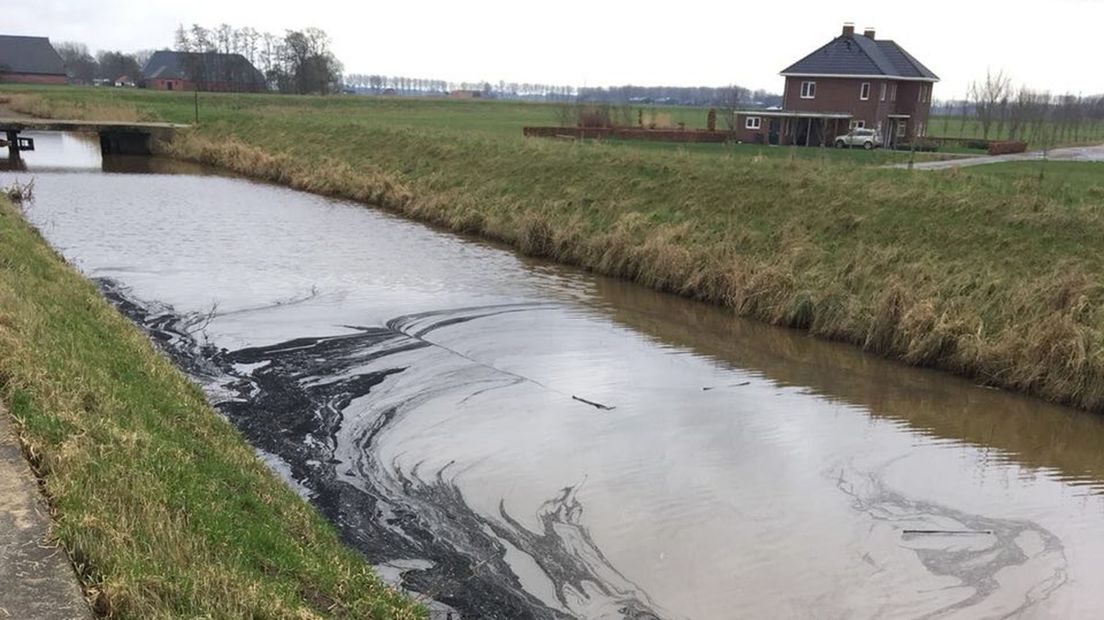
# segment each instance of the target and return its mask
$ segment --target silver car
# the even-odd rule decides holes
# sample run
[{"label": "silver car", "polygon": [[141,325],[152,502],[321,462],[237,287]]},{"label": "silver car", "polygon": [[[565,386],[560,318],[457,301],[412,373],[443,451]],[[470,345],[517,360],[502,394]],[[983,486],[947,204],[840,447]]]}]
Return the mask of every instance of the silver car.
[{"label": "silver car", "polygon": [[881,145],[881,138],[879,133],[875,129],[855,128],[850,131],[846,134],[838,136],[834,139],[834,144],[836,148],[854,147],[861,147],[867,150],[873,149]]}]

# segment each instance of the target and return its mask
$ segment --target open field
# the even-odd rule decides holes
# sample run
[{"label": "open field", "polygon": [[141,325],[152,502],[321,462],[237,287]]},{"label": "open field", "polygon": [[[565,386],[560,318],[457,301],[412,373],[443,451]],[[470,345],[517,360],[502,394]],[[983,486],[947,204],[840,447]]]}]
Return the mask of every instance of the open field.
[{"label": "open field", "polygon": [[362,560],[342,546],[329,524],[261,463],[233,427],[209,408],[202,393],[153,348],[144,334],[122,317],[84,279],[61,260],[25,222],[7,198],[0,196],[0,395],[18,425],[23,445],[50,499],[56,536],[70,553],[96,611],[106,617],[133,618],[207,617],[300,618],[339,617],[416,618],[419,611],[410,601],[381,584]]},{"label": "open field", "polygon": [[[202,122],[232,122],[244,109],[259,115],[281,116],[308,102],[312,110],[331,115],[353,114],[357,123],[387,128],[407,128],[449,134],[522,141],[522,127],[537,125],[558,125],[560,105],[516,101],[350,96],[336,96],[323,99],[293,96],[274,98],[218,93],[200,93],[199,114]],[[102,88],[64,89],[53,87],[30,87],[29,92],[49,92],[53,101],[67,101],[80,109],[64,111],[66,115],[89,115],[112,120],[175,120],[179,122],[193,122],[195,110],[191,93]],[[725,156],[756,156],[778,158],[842,159],[875,165],[907,162],[911,156],[908,152],[790,148],[748,144],[703,144],[616,140],[605,143],[652,151],[681,152]],[[706,129],[707,108],[671,106],[636,106],[631,110],[668,116],[672,123],[685,122],[688,129]],[[941,158],[942,154],[914,153],[917,162]],[[944,149],[945,153],[971,154],[979,150]],[[724,123],[718,118],[717,127],[724,129]]]},{"label": "open field", "polygon": [[[631,279],[655,288],[725,305],[740,314],[849,343],[908,363],[943,368],[984,382],[1091,409],[1104,410],[1104,318],[1099,274],[1104,272],[1104,190],[1093,179],[1096,164],[1053,164],[1041,179],[1037,168],[916,174],[818,157],[774,157],[761,153],[703,153],[519,138],[530,104],[202,94],[200,127],[176,140],[169,153],[306,190],[362,200],[417,219],[507,242],[525,252]],[[147,117],[186,122],[191,116],[191,94],[63,88],[37,91],[41,98],[19,104],[38,113],[65,116],[118,104]]]}]

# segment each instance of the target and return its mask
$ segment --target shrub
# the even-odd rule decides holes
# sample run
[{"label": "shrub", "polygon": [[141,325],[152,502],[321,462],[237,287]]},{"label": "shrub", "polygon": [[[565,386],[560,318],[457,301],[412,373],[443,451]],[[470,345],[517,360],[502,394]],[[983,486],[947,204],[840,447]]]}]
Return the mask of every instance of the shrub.
[{"label": "shrub", "polygon": [[1024,153],[1027,149],[1027,144],[1022,141],[994,141],[989,143],[988,152],[991,155],[997,155],[1019,153]]}]

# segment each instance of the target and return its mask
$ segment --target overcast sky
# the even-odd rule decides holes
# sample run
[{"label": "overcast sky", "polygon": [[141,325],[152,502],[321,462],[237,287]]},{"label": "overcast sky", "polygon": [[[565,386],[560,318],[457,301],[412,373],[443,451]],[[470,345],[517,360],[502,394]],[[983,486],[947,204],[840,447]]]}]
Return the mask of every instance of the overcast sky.
[{"label": "overcast sky", "polygon": [[654,3],[607,0],[563,0],[536,2],[521,0],[369,0],[357,3],[322,0],[304,2],[209,0],[162,2],[151,0],[3,0],[3,33],[49,36],[53,41],[77,40],[93,48],[129,51],[170,47],[177,24],[250,26],[275,33],[314,25],[328,32],[346,71],[463,81],[498,80],[596,86],[621,84],[722,86],[731,83],[781,92],[780,70],[839,34],[843,21],[854,21],[858,29],[874,25],[880,38],[894,39],[941,77],[935,98],[960,98],[971,81],[983,77],[987,68],[1004,69],[1016,82],[1056,92],[1104,93],[1103,45],[1104,0],[930,0],[913,4],[887,0],[754,2],[699,0]]}]

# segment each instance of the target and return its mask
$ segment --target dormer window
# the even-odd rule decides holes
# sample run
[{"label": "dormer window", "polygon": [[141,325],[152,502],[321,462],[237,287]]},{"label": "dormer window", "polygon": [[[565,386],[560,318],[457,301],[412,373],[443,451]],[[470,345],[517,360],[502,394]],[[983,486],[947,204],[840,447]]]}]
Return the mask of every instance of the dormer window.
[{"label": "dormer window", "polygon": [[870,93],[870,88],[871,84],[868,82],[862,82],[860,88],[860,100],[865,101],[869,99]]},{"label": "dormer window", "polygon": [[816,92],[816,81],[803,81],[801,84],[801,88],[800,97],[803,99],[814,99]]}]

